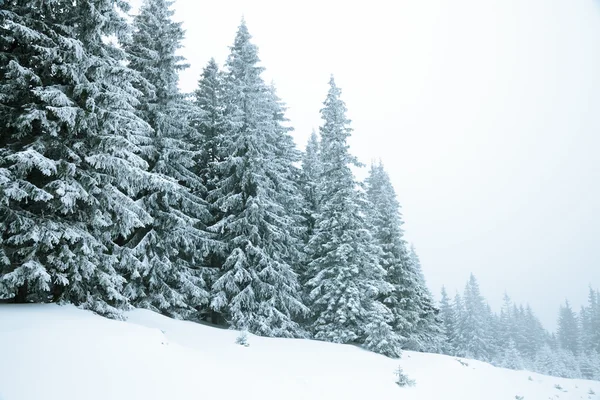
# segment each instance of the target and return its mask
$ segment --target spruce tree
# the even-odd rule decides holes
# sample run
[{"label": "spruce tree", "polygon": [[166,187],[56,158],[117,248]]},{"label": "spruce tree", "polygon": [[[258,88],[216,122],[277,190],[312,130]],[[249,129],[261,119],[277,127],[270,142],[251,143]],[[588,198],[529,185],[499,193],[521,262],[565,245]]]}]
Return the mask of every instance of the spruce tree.
[{"label": "spruce tree", "polygon": [[302,158],[302,169],[300,185],[304,201],[304,205],[303,216],[305,220],[306,231],[305,232],[305,242],[312,236],[315,226],[315,217],[319,210],[318,183],[321,174],[320,159],[320,145],[317,135],[313,129]]},{"label": "spruce tree", "polygon": [[600,294],[590,287],[588,297],[588,302],[587,306],[582,308],[580,315],[581,333],[581,338],[583,349],[587,351],[591,350],[596,352],[600,352]]},{"label": "spruce tree", "polygon": [[499,365],[502,367],[517,370],[523,369],[524,365],[520,352],[517,349],[513,340],[509,340],[502,352],[502,356]]},{"label": "spruce tree", "polygon": [[409,252],[409,269],[417,278],[417,284],[415,293],[417,301],[415,303],[419,311],[419,318],[413,329],[412,337],[408,348],[418,351],[435,352],[440,350],[442,343],[443,331],[442,322],[439,316],[439,309],[434,305],[433,296],[427,286],[419,258],[413,245],[411,245]]},{"label": "spruce tree", "polygon": [[[192,117],[192,124],[201,137],[200,150],[197,155],[195,171],[202,183],[202,190],[199,194],[207,204],[210,215],[206,225],[212,225],[222,218],[222,212],[216,204],[214,198],[209,198],[209,194],[215,190],[221,178],[218,168],[219,163],[225,159],[226,155],[221,153],[226,134],[225,127],[225,118],[224,91],[223,74],[215,60],[211,58],[203,70],[196,89],[193,94],[193,101],[196,112]],[[225,247],[221,242],[221,246],[212,246],[205,255],[205,265],[208,267],[203,270],[203,280],[207,288],[211,288],[219,274],[219,267],[223,264]],[[210,321],[215,324],[222,322],[218,312],[209,308],[206,312],[210,314]]]},{"label": "spruce tree", "polygon": [[490,347],[490,335],[487,315],[486,305],[480,291],[478,282],[472,273],[465,288],[464,299],[464,313],[462,313],[461,318],[462,353],[466,356],[485,361],[490,360],[491,356]]},{"label": "spruce tree", "polygon": [[575,355],[579,354],[579,333],[577,317],[575,313],[572,309],[568,301],[566,301],[564,306],[560,306],[559,313],[557,336],[558,341],[561,348]]},{"label": "spruce tree", "polygon": [[391,285],[392,290],[380,296],[380,300],[386,305],[393,315],[392,327],[400,336],[403,346],[410,344],[417,346],[417,326],[422,315],[421,298],[423,294],[420,289],[419,277],[408,253],[402,227],[403,222],[396,194],[389,178],[381,163],[372,165],[365,183],[368,203],[365,212],[369,226],[372,231],[374,241],[382,250],[379,260],[380,264],[386,272],[385,281]]},{"label": "spruce tree", "polygon": [[455,315],[454,308],[448,295],[445,287],[442,287],[441,293],[440,308],[440,317],[442,324],[445,340],[442,349],[441,349],[444,354],[450,355],[454,355],[455,352],[452,339],[455,337],[454,328],[455,330]]},{"label": "spruce tree", "polygon": [[172,21],[171,0],[145,0],[133,23],[134,29],[132,40],[126,47],[130,61],[129,66],[140,73],[148,85],[139,86],[146,94],[138,106],[138,115],[149,123],[153,130],[152,142],[145,155],[152,171],[161,177],[163,184],[145,193],[140,199],[148,212],[153,218],[153,222],[125,241],[123,246],[131,249],[130,256],[137,261],[127,266],[129,279],[126,291],[136,305],[158,311],[176,317],[187,317],[208,302],[208,293],[202,274],[204,254],[210,248],[211,240],[203,229],[204,223],[208,221],[208,210],[206,204],[199,196],[203,191],[203,183],[195,169],[202,138],[197,130],[193,129],[188,117],[192,110],[178,90],[178,72],[187,67],[176,53],[185,35],[180,23]]},{"label": "spruce tree", "polygon": [[[346,106],[340,97],[341,93],[332,76],[329,83],[330,87],[321,112],[323,123],[320,129],[321,137],[320,165],[322,169],[318,185],[319,210],[315,218],[314,232],[308,243],[307,254],[312,258],[308,265],[307,296],[314,318],[311,325],[311,329],[316,339],[342,343],[364,343],[367,336],[369,348],[391,355],[397,355],[399,347],[391,329],[386,326],[394,319],[389,309],[377,301],[380,296],[390,291],[390,285],[384,281],[385,270],[380,266],[378,257],[381,250],[375,243],[368,229],[368,223],[364,215],[365,201],[350,168],[361,164],[349,153],[347,140],[351,133],[350,122],[346,117]],[[377,334],[377,341],[387,340],[389,344],[385,350],[374,343],[371,336]],[[388,339],[378,334],[382,331],[389,332]]]},{"label": "spruce tree", "polygon": [[[212,57],[203,70],[193,97],[194,104],[200,112],[193,120],[194,127],[199,133],[201,140],[201,149],[197,163],[197,174],[201,179],[205,190],[204,197],[211,191],[215,189],[220,178],[215,165],[223,159],[223,155],[219,154],[220,143],[224,140],[225,131],[223,81],[223,75],[215,61]],[[214,213],[219,210],[210,210]]]},{"label": "spruce tree", "polygon": [[467,357],[467,347],[464,322],[465,322],[464,314],[466,313],[463,300],[458,291],[455,295],[453,303],[453,327],[452,329],[453,335],[449,338],[455,355],[461,357]]},{"label": "spruce tree", "polygon": [[522,353],[526,358],[532,360],[536,354],[544,344],[546,336],[546,331],[528,303],[525,309],[524,329],[525,343]]},{"label": "spruce tree", "polygon": [[511,300],[506,291],[503,296],[503,303],[500,312],[500,328],[498,334],[500,342],[505,345],[512,340],[514,345],[515,329],[516,329],[513,314],[513,305]]},{"label": "spruce tree", "polygon": [[282,124],[283,109],[274,96],[272,88],[266,85],[261,76],[257,47],[253,43],[244,21],[239,28],[226,65],[223,94],[225,133],[218,149],[219,157],[214,166],[220,178],[215,187],[208,195],[208,200],[219,209],[219,218],[210,228],[226,246],[218,277],[212,285],[211,302],[212,309],[223,314],[232,328],[245,329],[260,335],[286,337],[299,336],[304,334],[295,319],[309,312],[301,300],[298,278],[294,271],[297,217],[289,214],[290,199],[286,197],[292,185],[289,181],[294,160],[289,158],[289,129]]},{"label": "spruce tree", "polygon": [[152,221],[151,217],[135,199],[142,192],[158,184],[160,179],[146,171],[149,165],[142,157],[144,148],[149,142],[150,127],[135,114],[134,106],[139,103],[139,92],[133,85],[141,77],[124,64],[124,53],[105,37],[120,39],[128,33],[128,27],[120,11],[126,11],[127,3],[104,0],[36,2],[11,0],[4,2],[0,15],[0,116],[4,126],[0,141],[0,293],[19,302],[58,300],[69,301],[115,317],[128,300],[120,293],[125,280],[119,273],[120,241]]}]

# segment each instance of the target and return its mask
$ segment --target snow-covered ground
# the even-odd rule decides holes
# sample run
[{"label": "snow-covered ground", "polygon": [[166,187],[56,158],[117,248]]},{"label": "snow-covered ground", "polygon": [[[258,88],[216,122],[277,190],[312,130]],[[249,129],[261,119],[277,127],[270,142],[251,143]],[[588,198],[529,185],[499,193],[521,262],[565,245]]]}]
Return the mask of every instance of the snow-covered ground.
[{"label": "snow-covered ground", "polygon": [[[71,306],[41,305],[0,305],[0,400],[139,400],[233,399],[288,400],[292,399],[457,400],[510,400],[522,396],[523,400],[574,399],[600,399],[600,382],[556,378],[523,371],[501,369],[481,362],[431,354],[405,352],[401,360],[394,360],[351,346],[304,340],[262,338],[248,335],[248,348],[234,343],[238,332],[214,328],[189,322],[173,320],[146,310],[137,310],[127,313],[128,322],[109,320]],[[396,385],[394,372],[399,364],[416,383],[415,387],[401,388]]]}]

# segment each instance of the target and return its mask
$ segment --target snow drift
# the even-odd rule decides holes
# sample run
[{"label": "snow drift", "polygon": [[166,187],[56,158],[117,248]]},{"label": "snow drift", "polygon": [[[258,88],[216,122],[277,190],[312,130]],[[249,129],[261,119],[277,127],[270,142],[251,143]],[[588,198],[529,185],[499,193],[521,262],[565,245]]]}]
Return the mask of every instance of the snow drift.
[{"label": "snow drift", "polygon": [[[506,370],[481,362],[439,355],[404,352],[401,360],[387,358],[350,345],[340,345],[308,340],[264,338],[248,335],[248,348],[234,343],[240,332],[214,328],[190,322],[174,320],[146,310],[135,310],[127,313],[127,322],[110,320],[71,306],[41,305],[0,305],[0,400],[57,400],[212,399],[318,399],[495,400],[600,399],[600,382],[556,378],[523,371]],[[399,365],[416,383],[415,387],[401,388],[395,384],[395,371]]]}]

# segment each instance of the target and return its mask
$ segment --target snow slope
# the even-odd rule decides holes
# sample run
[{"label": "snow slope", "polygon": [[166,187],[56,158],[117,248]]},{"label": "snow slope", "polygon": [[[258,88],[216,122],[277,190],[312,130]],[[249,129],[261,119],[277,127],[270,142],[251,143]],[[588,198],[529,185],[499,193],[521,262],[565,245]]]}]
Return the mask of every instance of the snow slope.
[{"label": "snow slope", "polygon": [[[0,400],[100,400],[166,399],[170,400],[203,399],[242,399],[278,400],[301,399],[510,400],[522,395],[524,400],[573,399],[600,399],[600,382],[555,378],[527,372],[501,369],[478,361],[464,360],[467,367],[454,358],[440,355],[405,352],[401,360],[393,360],[352,346],[332,344],[317,341],[261,338],[249,335],[249,348],[234,343],[239,332],[213,328],[195,323],[173,320],[146,310],[137,310],[127,313],[128,322],[109,320],[71,306],[41,305],[0,305]],[[416,383],[414,388],[401,388],[396,385],[394,372],[399,364]]]}]

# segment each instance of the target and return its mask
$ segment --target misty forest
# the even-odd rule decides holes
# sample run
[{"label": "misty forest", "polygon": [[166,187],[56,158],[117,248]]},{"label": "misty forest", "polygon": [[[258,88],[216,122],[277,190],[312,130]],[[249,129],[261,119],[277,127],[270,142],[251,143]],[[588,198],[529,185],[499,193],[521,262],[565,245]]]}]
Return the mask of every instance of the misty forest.
[{"label": "misty forest", "polygon": [[[428,288],[415,247],[404,238],[402,208],[383,162],[364,165],[352,155],[347,141],[353,132],[342,93],[333,76],[323,78],[322,124],[302,150],[296,148],[284,103],[273,84],[264,82],[258,48],[242,18],[224,66],[212,60],[205,66],[193,93],[183,93],[178,87],[178,73],[188,66],[179,51],[185,32],[173,18],[172,2],[165,0],[146,0],[136,17],[127,17],[128,1],[94,0],[73,8],[68,1],[0,0],[0,303],[69,303],[119,321],[128,309],[143,308],[174,318],[221,326],[265,337],[302,338],[353,345],[396,359],[403,350],[441,354],[484,361],[500,367],[537,372],[560,377],[600,380],[600,292],[592,286],[580,288],[589,293],[587,305],[575,310],[567,300],[556,313],[557,329],[551,333],[528,304],[516,304],[506,293],[501,309],[492,310],[472,274],[462,293]],[[355,177],[355,168],[368,168],[368,176],[362,181]]]}]

